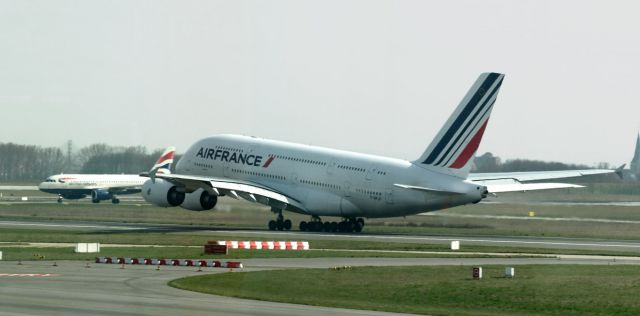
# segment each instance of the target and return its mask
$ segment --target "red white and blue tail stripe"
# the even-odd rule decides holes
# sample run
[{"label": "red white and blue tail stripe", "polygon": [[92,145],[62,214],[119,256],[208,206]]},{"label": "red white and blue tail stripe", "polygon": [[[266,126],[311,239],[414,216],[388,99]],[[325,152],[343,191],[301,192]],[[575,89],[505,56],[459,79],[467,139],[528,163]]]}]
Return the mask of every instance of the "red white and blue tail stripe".
[{"label": "red white and blue tail stripe", "polygon": [[173,162],[173,160],[175,152],[175,147],[168,147],[161,155],[154,165],[151,170],[155,170],[157,174],[158,173],[169,174],[171,165]]},{"label": "red white and blue tail stripe", "polygon": [[504,74],[494,73],[483,73],[479,77],[459,105],[420,158],[413,162],[419,165],[446,169],[456,176],[463,178],[467,177],[475,153],[478,148],[487,124],[499,90],[504,78]]}]

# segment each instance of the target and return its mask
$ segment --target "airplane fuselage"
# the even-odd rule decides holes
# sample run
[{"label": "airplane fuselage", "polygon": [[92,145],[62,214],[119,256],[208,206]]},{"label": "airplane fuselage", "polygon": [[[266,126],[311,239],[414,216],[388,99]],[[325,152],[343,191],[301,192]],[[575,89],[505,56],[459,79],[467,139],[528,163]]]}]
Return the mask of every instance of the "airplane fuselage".
[{"label": "airplane fuselage", "polygon": [[[234,179],[250,182],[284,194],[300,202],[309,214],[317,216],[368,217],[383,217],[408,215],[477,202],[482,199],[483,187],[456,177],[432,171],[403,160],[325,148],[236,135],[219,135],[200,140],[191,146],[177,164],[176,172],[182,174]],[[430,189],[418,190],[398,186],[398,184]]]},{"label": "airplane fuselage", "polygon": [[60,174],[49,177],[38,186],[39,190],[48,193],[57,194],[67,199],[78,199],[83,198],[97,190],[103,190],[110,187],[122,187],[122,189],[117,191],[118,194],[132,194],[140,192],[140,188],[147,178],[136,175],[100,174]]}]

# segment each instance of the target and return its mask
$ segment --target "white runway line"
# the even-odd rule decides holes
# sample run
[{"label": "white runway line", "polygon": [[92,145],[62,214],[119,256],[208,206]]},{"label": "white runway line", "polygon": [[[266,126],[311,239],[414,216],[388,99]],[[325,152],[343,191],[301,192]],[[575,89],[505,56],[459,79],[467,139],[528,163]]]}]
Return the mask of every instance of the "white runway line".
[{"label": "white runway line", "polygon": [[624,220],[606,219],[588,218],[566,217],[543,217],[537,216],[533,217],[525,216],[492,215],[482,215],[460,214],[447,214],[441,213],[437,214],[431,213],[422,213],[418,215],[425,216],[443,217],[466,218],[496,219],[505,220],[529,220],[556,221],[579,222],[613,223],[640,224],[640,220]]}]

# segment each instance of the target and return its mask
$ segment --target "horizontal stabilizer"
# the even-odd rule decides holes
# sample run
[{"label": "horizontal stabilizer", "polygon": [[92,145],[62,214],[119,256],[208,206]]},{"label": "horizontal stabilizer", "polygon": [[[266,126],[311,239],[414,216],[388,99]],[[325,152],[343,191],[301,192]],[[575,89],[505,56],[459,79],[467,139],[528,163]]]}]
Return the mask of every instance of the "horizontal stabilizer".
[{"label": "horizontal stabilizer", "polygon": [[424,187],[408,185],[400,184],[394,184],[394,186],[402,188],[420,191],[432,193],[437,194],[455,195],[462,194],[462,193],[450,191],[447,191],[435,189]]},{"label": "horizontal stabilizer", "polygon": [[540,180],[565,178],[578,177],[592,175],[614,173],[616,170],[602,169],[585,169],[583,170],[574,170],[552,171],[513,172],[493,173],[473,173],[469,175],[468,179],[476,183],[484,185],[486,181],[503,180],[514,180],[522,182]]},{"label": "horizontal stabilizer", "polygon": [[558,183],[513,183],[509,184],[491,184],[485,185],[489,193],[517,192],[521,192],[537,190],[553,189],[568,188],[583,188],[584,186],[572,184]]}]

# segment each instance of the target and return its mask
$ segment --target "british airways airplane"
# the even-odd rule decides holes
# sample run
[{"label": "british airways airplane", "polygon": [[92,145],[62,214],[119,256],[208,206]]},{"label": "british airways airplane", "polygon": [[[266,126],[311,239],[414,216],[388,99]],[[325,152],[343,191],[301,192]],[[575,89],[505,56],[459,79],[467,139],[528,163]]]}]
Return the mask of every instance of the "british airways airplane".
[{"label": "british airways airplane", "polygon": [[[57,174],[49,177],[38,186],[39,190],[47,193],[58,194],[58,203],[62,203],[63,199],[80,199],[90,195],[93,203],[98,203],[103,200],[110,200],[114,205],[120,202],[116,195],[133,194],[141,192],[141,187],[148,178],[135,174]],[[159,173],[168,174],[175,153],[175,147],[168,147],[161,155],[153,167]]]},{"label": "british airways airplane", "polygon": [[[589,174],[611,173],[613,170],[578,170],[566,171],[470,174],[472,159],[480,143],[505,75],[497,73],[483,73],[476,81],[448,120],[421,156],[414,161],[410,161],[279,141],[234,135],[220,135],[201,139],[191,146],[177,164],[174,174],[157,174],[153,168],[147,176],[151,178],[142,186],[142,196],[149,202],[163,207],[178,206],[195,211],[211,210],[216,204],[218,197],[225,196],[270,206],[277,217],[268,224],[270,230],[290,230],[293,222],[283,217],[283,210],[309,215],[311,220],[299,222],[300,231],[360,232],[364,225],[364,218],[396,217],[443,209],[478,202],[492,194],[503,192],[580,187],[574,184],[554,183],[522,183],[526,181],[582,176]],[[320,220],[327,216],[343,218],[340,222]]]}]

